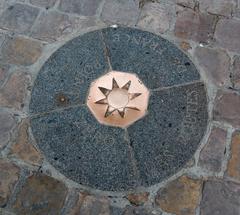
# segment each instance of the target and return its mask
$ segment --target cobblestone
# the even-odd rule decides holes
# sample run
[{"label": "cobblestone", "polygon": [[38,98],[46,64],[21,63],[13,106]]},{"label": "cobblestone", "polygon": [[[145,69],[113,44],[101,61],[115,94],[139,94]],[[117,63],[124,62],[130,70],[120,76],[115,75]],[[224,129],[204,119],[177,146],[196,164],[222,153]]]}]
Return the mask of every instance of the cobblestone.
[{"label": "cobblestone", "polygon": [[159,190],[156,199],[156,204],[162,208],[165,211],[169,213],[173,213],[179,215],[191,215],[195,213],[195,209],[197,208],[201,193],[202,181],[192,179],[186,176],[181,176],[181,177],[171,182],[165,187]]},{"label": "cobblestone", "polygon": [[176,3],[181,6],[189,8],[194,9],[194,8],[196,4],[195,0],[177,0]]},{"label": "cobblestone", "polygon": [[1,33],[0,34],[0,47],[1,47],[6,37],[6,35]]},{"label": "cobblestone", "polygon": [[127,198],[130,202],[132,204],[137,206],[142,205],[146,202],[148,201],[149,193],[147,192],[143,192],[145,193],[134,193],[128,194]]},{"label": "cobblestone", "polygon": [[121,1],[115,0],[106,0],[105,4],[104,4],[102,12],[101,17],[105,22],[115,24],[131,25],[135,25],[137,21],[139,12],[139,10],[137,2],[130,0]]},{"label": "cobblestone", "polygon": [[57,0],[30,0],[30,3],[37,6],[45,7],[47,9],[51,8],[52,7],[53,7]]},{"label": "cobblestone", "polygon": [[10,66],[6,65],[0,63],[0,89],[1,87],[5,81],[8,74],[9,67]]},{"label": "cobblestone", "polygon": [[221,170],[222,164],[224,157],[226,145],[227,132],[224,130],[216,127],[212,129],[210,136],[207,143],[200,153],[199,164],[202,167],[208,170],[215,172],[220,172]]},{"label": "cobblestone", "polygon": [[37,60],[40,56],[42,51],[42,47],[40,43],[32,40],[21,37],[17,37],[11,38],[9,37],[4,43],[1,53],[2,60],[11,64],[21,65],[28,66],[36,62]]},{"label": "cobblestone", "polygon": [[8,81],[5,85],[3,89],[0,90],[0,106],[8,107],[18,109],[16,110],[21,110],[24,106],[24,102],[26,95],[27,91],[27,87],[29,84],[29,78],[26,73],[19,71],[19,72],[12,74]]},{"label": "cobblestone", "polygon": [[0,111],[0,149],[4,147],[8,142],[10,140],[11,132],[16,126],[16,122],[13,117],[10,113],[4,111]]},{"label": "cobblestone", "polygon": [[239,20],[229,19],[223,19],[219,21],[216,27],[215,38],[219,45],[220,46],[229,50],[230,51],[236,52],[240,53],[240,42],[239,38],[240,32],[240,22]]},{"label": "cobblestone", "polygon": [[203,215],[210,215],[208,214],[215,215],[235,215],[239,214],[240,208],[240,198],[239,191],[240,193],[240,188],[239,184],[235,184],[230,182],[218,181],[206,181],[204,185],[203,191],[203,195],[202,197],[200,214]]},{"label": "cobblestone", "polygon": [[227,171],[227,175],[239,181],[240,181],[240,132],[238,131],[236,131],[232,136],[231,151],[231,155],[230,159],[228,163]]},{"label": "cobblestone", "polygon": [[209,79],[211,80],[217,85],[221,87],[230,83],[230,58],[226,52],[227,51],[222,50],[199,47],[197,47],[195,51],[195,54],[199,63],[207,74]]},{"label": "cobblestone", "polygon": [[173,20],[174,9],[174,5],[170,4],[149,3],[149,4],[144,5],[144,6],[142,10],[140,18],[137,25],[138,26],[142,28],[159,34],[159,33],[163,33],[170,29],[172,18]]},{"label": "cobblestone", "polygon": [[240,18],[240,8],[235,8],[232,15],[237,18]]},{"label": "cobblestone", "polygon": [[94,214],[96,213],[100,215],[111,215],[109,201],[105,198],[99,198],[83,193],[79,193],[78,198],[75,204],[70,210],[68,213],[68,215],[85,214]]},{"label": "cobblestone", "polygon": [[85,16],[92,16],[96,14],[97,10],[101,3],[101,0],[80,0],[82,1],[76,0],[61,0],[60,2],[59,9],[62,11],[70,13],[76,13]]},{"label": "cobblestone", "polygon": [[234,126],[239,127],[240,127],[240,108],[239,110],[240,104],[240,97],[238,94],[238,93],[230,91],[225,92],[223,91],[219,91],[216,97],[215,102],[213,114],[213,118],[216,120],[226,122]]},{"label": "cobblestone", "polygon": [[233,63],[233,70],[231,79],[233,83],[235,89],[240,90],[240,56],[236,56]]},{"label": "cobblestone", "polygon": [[73,33],[75,29],[76,30],[81,28],[88,27],[95,25],[96,21],[92,18],[83,18],[69,17],[68,15],[54,11],[50,11],[52,12],[46,12],[42,13],[37,24],[34,27],[32,32],[32,36],[35,38],[46,41],[51,42],[53,42],[67,35]]},{"label": "cobblestone", "polygon": [[42,161],[42,156],[38,150],[33,146],[32,141],[29,136],[28,131],[29,127],[29,123],[28,120],[24,120],[21,124],[19,130],[18,136],[17,139],[16,144],[13,145],[11,149],[11,154],[16,157],[21,159],[26,162],[33,165],[40,165]]},{"label": "cobblestone", "polygon": [[61,209],[63,206],[66,197],[67,191],[65,185],[61,182],[48,176],[44,175],[33,175],[28,178],[21,191],[18,193],[16,201],[13,206],[14,209],[17,214],[23,214],[34,215],[47,214],[51,215],[60,214]]},{"label": "cobblestone", "polygon": [[20,170],[18,167],[11,163],[7,161],[0,159],[0,208],[3,207],[5,207],[8,200],[15,185],[19,178]]},{"label": "cobblestone", "polygon": [[185,39],[193,40],[197,42],[204,43],[209,43],[213,36],[214,31],[214,27],[216,20],[215,16],[209,14],[199,13],[195,11],[188,9],[178,13],[176,22],[175,27],[175,35],[180,38]]},{"label": "cobblestone", "polygon": [[236,1],[234,0],[211,0],[213,1],[206,0],[202,0],[198,3],[200,3],[200,10],[205,11],[209,13],[221,15],[226,16],[231,16],[232,12],[233,14],[234,9],[236,6]]},{"label": "cobblestone", "polygon": [[79,211],[81,207],[85,197],[87,196],[87,194],[79,192],[76,197],[77,198],[73,200],[75,200],[72,204],[71,208],[66,212],[69,215],[76,215]]},{"label": "cobblestone", "polygon": [[8,7],[2,14],[0,17],[0,28],[6,29],[19,33],[23,33],[28,34],[36,19],[38,15],[39,11],[37,8],[32,7],[28,5],[22,4],[17,3]]}]

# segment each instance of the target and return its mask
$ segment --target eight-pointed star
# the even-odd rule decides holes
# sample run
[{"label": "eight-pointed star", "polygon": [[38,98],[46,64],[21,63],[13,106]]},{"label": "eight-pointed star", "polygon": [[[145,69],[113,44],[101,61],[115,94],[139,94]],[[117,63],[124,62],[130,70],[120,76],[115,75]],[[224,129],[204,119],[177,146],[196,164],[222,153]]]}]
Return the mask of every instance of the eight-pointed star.
[{"label": "eight-pointed star", "polygon": [[108,89],[103,87],[98,87],[105,97],[104,99],[99,100],[95,102],[96,104],[107,105],[107,109],[105,113],[105,117],[107,117],[111,115],[114,111],[117,111],[122,118],[124,118],[126,111],[126,109],[132,109],[138,111],[140,110],[136,107],[132,106],[129,102],[142,94],[140,93],[129,93],[129,89],[131,85],[131,81],[128,81],[125,85],[120,88],[115,79],[113,77],[112,82],[112,89]]}]

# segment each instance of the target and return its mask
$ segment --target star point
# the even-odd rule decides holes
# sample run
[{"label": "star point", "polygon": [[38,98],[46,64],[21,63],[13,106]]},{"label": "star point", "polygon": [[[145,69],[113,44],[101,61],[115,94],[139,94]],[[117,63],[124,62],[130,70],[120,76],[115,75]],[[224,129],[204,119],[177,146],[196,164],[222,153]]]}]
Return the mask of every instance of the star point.
[{"label": "star point", "polygon": [[[140,111],[137,107],[129,106],[128,105],[129,101],[132,100],[133,100],[143,94],[139,93],[129,93],[129,89],[131,85],[131,80],[130,80],[120,88],[115,78],[112,78],[112,89],[109,89],[102,87],[99,86],[98,88],[102,93],[105,97],[105,98],[99,100],[94,103],[102,105],[107,105],[107,108],[105,113],[104,116],[106,118],[113,114],[116,110],[122,119],[123,118],[124,118],[126,114],[126,110],[129,109],[133,110]],[[115,92],[114,96],[115,96],[113,101],[109,101],[109,96],[113,92]],[[121,96],[123,96],[123,104],[121,104]],[[125,100],[127,96],[127,102]],[[127,103],[125,104],[124,102],[125,102]],[[118,96],[117,98],[115,97]]]}]

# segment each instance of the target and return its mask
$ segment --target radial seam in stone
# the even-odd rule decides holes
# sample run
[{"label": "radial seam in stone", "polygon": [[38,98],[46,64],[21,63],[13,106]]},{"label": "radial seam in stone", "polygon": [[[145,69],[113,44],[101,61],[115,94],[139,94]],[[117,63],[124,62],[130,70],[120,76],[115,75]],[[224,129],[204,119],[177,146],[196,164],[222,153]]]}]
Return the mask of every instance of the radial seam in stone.
[{"label": "radial seam in stone", "polygon": [[131,145],[131,143],[128,132],[127,128],[123,129],[125,130],[125,134],[126,142],[128,146],[128,149],[130,154],[130,158],[134,171],[134,176],[136,177],[136,181],[138,186],[141,185],[141,177],[140,172],[138,167],[138,163],[135,157],[135,154],[133,149]]},{"label": "radial seam in stone", "polygon": [[[109,69],[108,59],[104,52],[105,45],[100,30],[96,30],[87,33],[79,37],[74,38],[63,45],[50,56],[43,65],[37,75],[31,94],[31,99],[29,107],[31,113],[41,113],[55,108],[59,106],[67,106],[81,104],[86,104],[86,99],[90,83],[101,75],[105,74]],[[66,105],[64,102],[60,102],[56,99],[56,95],[60,93],[64,94],[69,101]],[[66,70],[69,75],[65,76]],[[44,79],[48,79],[48,82],[45,82]]]},{"label": "radial seam in stone", "polygon": [[[119,27],[115,29],[111,28],[106,28],[102,30],[105,39],[105,43],[108,48],[112,69],[118,71],[132,72],[136,73],[148,89],[152,89],[156,88],[160,85],[170,86],[177,83],[182,83],[194,80],[199,80],[200,78],[199,73],[190,58],[176,46],[169,41],[152,33],[134,28],[132,29],[128,27]],[[154,56],[156,60],[153,60]]]},{"label": "radial seam in stone", "polygon": [[201,80],[197,80],[192,82],[187,82],[183,84],[169,86],[167,87],[161,87],[153,89],[150,90],[153,92],[157,92],[170,89],[175,88],[182,87],[190,85],[199,83],[203,83],[203,84],[205,83]]},{"label": "radial seam in stone", "polygon": [[60,108],[56,108],[52,110],[45,112],[36,113],[32,114],[29,115],[30,118],[39,117],[52,113],[56,112],[60,112],[66,110],[77,107],[83,107],[87,105],[85,103],[83,104],[70,105],[65,107]]},{"label": "radial seam in stone", "polygon": [[112,70],[112,68],[110,56],[109,50],[106,43],[104,35],[101,29],[101,34],[102,40],[104,47],[104,54],[107,59],[109,67],[109,70]]},{"label": "radial seam in stone", "polygon": [[[169,177],[181,169],[192,156],[195,152],[202,138],[205,134],[208,115],[207,113],[206,92],[204,82],[200,82],[195,84],[174,88],[166,89],[162,91],[154,91],[150,98],[149,107],[151,112],[143,118],[128,128],[129,133],[129,137],[133,142],[133,149],[136,155],[135,157],[140,168],[140,174],[142,181],[145,186],[150,186],[160,180],[158,179]],[[197,97],[198,106],[196,107],[195,97]],[[173,93],[176,93],[177,98],[172,97]],[[183,95],[184,100],[182,102],[180,96]],[[154,104],[154,102],[158,97],[158,102]],[[175,112],[177,113],[176,118],[173,117]],[[169,105],[173,107],[169,109]],[[174,135],[170,134],[174,131]],[[146,141],[148,144],[144,145]],[[144,130],[144,125],[146,126]]]}]

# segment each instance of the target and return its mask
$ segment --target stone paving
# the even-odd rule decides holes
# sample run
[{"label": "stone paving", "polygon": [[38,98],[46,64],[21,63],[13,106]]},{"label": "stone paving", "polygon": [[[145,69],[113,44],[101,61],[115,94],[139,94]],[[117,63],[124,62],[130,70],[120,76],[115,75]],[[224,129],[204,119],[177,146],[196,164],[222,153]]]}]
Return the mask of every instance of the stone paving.
[{"label": "stone paving", "polygon": [[[0,214],[27,214],[96,215],[130,215],[134,214],[151,215],[236,215],[240,214],[240,38],[240,0],[138,0],[25,0],[0,0]],[[178,172],[162,181],[151,186],[145,186],[119,192],[97,190],[79,184],[67,178],[54,168],[48,161],[35,140],[31,130],[29,105],[34,82],[39,71],[48,58],[58,49],[68,41],[89,32],[108,27],[113,25],[126,26],[151,32],[172,42],[188,55],[197,68],[207,88],[209,117],[207,131],[192,159]]]}]

